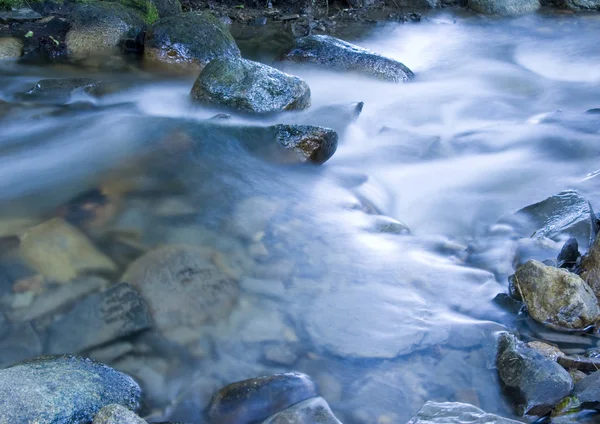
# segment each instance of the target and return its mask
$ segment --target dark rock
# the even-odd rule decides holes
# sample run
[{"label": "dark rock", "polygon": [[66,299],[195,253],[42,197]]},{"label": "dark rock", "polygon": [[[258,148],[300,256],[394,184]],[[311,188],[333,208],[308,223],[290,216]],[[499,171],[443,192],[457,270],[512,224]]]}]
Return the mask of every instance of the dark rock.
[{"label": "dark rock", "polygon": [[459,423],[482,424],[516,424],[520,422],[487,413],[472,405],[455,402],[436,402],[428,401],[407,424],[436,424]]},{"label": "dark rock", "polygon": [[577,398],[584,408],[596,408],[600,406],[600,371],[596,371],[586,377],[577,383],[574,390],[573,395]]},{"label": "dark rock", "polygon": [[278,154],[272,160],[285,163],[309,162],[317,164],[321,164],[325,162],[333,155],[337,148],[338,135],[334,131],[327,128],[299,125],[285,125],[281,124],[270,127],[275,134],[275,138],[280,146],[283,146],[287,152],[291,153],[289,159],[284,159],[282,155]]},{"label": "dark rock", "polygon": [[583,329],[595,324],[599,318],[600,310],[597,300],[591,288],[578,276],[565,270],[547,266],[535,260],[531,260],[518,269],[514,276],[514,281],[516,288],[527,306],[530,316],[538,322],[556,330]]},{"label": "dark rock", "polygon": [[557,363],[545,357],[541,354],[530,348],[510,333],[504,332],[499,334],[497,359],[498,375],[507,388],[512,389],[517,400],[522,403],[522,411],[524,415],[541,416],[549,412],[569,394],[573,388],[573,382],[568,372]]},{"label": "dark rock", "polygon": [[265,113],[304,109],[310,106],[310,88],[304,81],[297,77],[284,73],[266,65],[240,58],[230,57],[220,57],[210,62],[203,70],[195,82],[191,92],[192,99],[199,102],[223,106],[246,112]]},{"label": "dark rock", "polygon": [[591,287],[597,298],[600,298],[600,237],[597,237],[586,255],[582,258],[579,271],[582,279]]},{"label": "dark rock", "polygon": [[289,124],[312,125],[319,126],[332,129],[336,131],[340,137],[342,136],[348,126],[356,121],[361,114],[364,104],[363,102],[350,103],[335,104],[317,108],[312,108],[306,111],[291,114],[287,114],[277,118],[283,123]]},{"label": "dark rock", "polygon": [[337,71],[346,71],[393,82],[406,82],[415,76],[410,69],[400,62],[380,55],[330,36],[324,35],[312,35],[296,40],[295,46],[282,56],[281,60],[285,62],[314,65]]},{"label": "dark rock", "polygon": [[12,37],[2,37],[0,40],[0,60],[7,59],[15,59],[21,57],[23,54],[24,46],[22,41],[16,38]]},{"label": "dark rock", "polygon": [[493,14],[506,16],[519,15],[534,12],[540,8],[539,0],[468,0],[468,7],[480,13]]},{"label": "dark rock", "polygon": [[558,2],[564,7],[575,10],[591,10],[600,11],[600,0],[563,0]]},{"label": "dark rock", "polygon": [[315,397],[301,402],[275,414],[262,422],[262,424],[342,424],[334,415],[326,401],[320,397]]},{"label": "dark rock", "polygon": [[117,2],[106,2],[100,1],[76,6],[70,17],[71,26],[66,38],[67,49],[72,56],[77,59],[92,56],[99,56],[108,55],[118,52],[125,39],[136,37],[144,24],[142,16],[136,11],[128,8]]},{"label": "dark rock", "polygon": [[144,54],[145,60],[150,63],[167,65],[186,70],[198,72],[215,58],[240,57],[240,52],[233,38],[225,25],[209,13],[201,12],[188,12],[160,19],[147,29],[145,40]]},{"label": "dark rock", "polygon": [[152,0],[157,10],[159,18],[163,18],[180,14],[182,13],[182,8],[181,4],[179,0]]},{"label": "dark rock", "polygon": [[144,302],[129,284],[122,283],[108,289],[102,293],[93,294],[78,302],[75,307],[52,324],[48,331],[48,353],[79,353],[85,350],[141,331],[150,328],[152,324],[148,310]]},{"label": "dark rock", "polygon": [[83,92],[87,89],[95,85],[97,81],[87,78],[62,78],[58,79],[46,79],[38,81],[32,88],[17,96],[20,100],[45,104],[63,104],[68,103],[74,93],[79,92]]},{"label": "dark rock", "polygon": [[112,404],[104,407],[97,413],[93,420],[92,424],[147,424],[147,422],[128,409],[118,404]]},{"label": "dark rock", "polygon": [[6,24],[16,22],[18,23],[30,21],[34,21],[42,18],[42,15],[29,8],[20,8],[4,12],[0,12],[0,23]]},{"label": "dark rock", "polygon": [[581,256],[580,252],[579,252],[577,239],[571,237],[564,245],[559,254],[557,260],[558,267],[563,268],[572,268],[577,262],[577,261]]},{"label": "dark rock", "polygon": [[104,365],[85,358],[68,355],[40,357],[0,370],[0,422],[13,423],[31,422],[40,423],[73,423],[83,421],[90,422],[100,409],[109,404],[118,404],[135,411],[139,408],[141,392],[139,386],[130,377]]},{"label": "dark rock", "polygon": [[0,369],[26,359],[40,355],[43,350],[42,343],[37,333],[29,322],[18,323],[10,323],[4,319],[4,317],[0,312]]},{"label": "dark rock", "polygon": [[286,373],[260,377],[230,384],[222,389],[213,396],[207,411],[207,415],[211,424],[245,424],[251,422],[261,421],[280,411],[305,400],[318,396],[315,384],[308,376],[298,373]]}]

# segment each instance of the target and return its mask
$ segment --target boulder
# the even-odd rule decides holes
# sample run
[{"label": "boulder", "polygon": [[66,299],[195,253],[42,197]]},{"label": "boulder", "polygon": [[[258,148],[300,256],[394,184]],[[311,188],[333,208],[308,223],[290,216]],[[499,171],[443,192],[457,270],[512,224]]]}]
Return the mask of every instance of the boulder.
[{"label": "boulder", "polygon": [[130,336],[140,331],[150,328],[152,324],[147,306],[137,293],[129,284],[121,283],[110,288],[103,292],[90,295],[77,303],[74,308],[63,315],[51,325],[48,331],[48,339],[47,352],[52,354],[61,353],[79,353],[92,347],[101,345],[118,339],[122,337]]},{"label": "boulder", "polygon": [[407,424],[436,424],[459,423],[482,424],[516,424],[521,422],[487,413],[472,405],[455,402],[436,402],[428,401]]},{"label": "boulder", "polygon": [[600,371],[597,371],[590,374],[575,384],[573,395],[585,408],[597,408],[600,404]]},{"label": "boulder", "polygon": [[540,4],[539,0],[468,0],[468,7],[480,13],[508,16],[520,15],[534,12],[540,8]]},{"label": "boulder", "polygon": [[203,70],[195,82],[191,92],[192,99],[198,102],[227,107],[245,112],[260,113],[268,113],[304,109],[310,107],[310,88],[302,79],[282,72],[269,66],[237,57],[220,57],[211,61]]},{"label": "boulder", "polygon": [[70,16],[71,26],[66,36],[66,44],[69,52],[76,60],[90,56],[97,56],[110,55],[119,51],[121,46],[125,39],[135,38],[144,25],[144,19],[137,11],[128,8],[117,2],[93,2],[85,4],[77,5]]},{"label": "boulder", "polygon": [[159,248],[144,255],[129,266],[122,279],[135,287],[149,306],[156,328],[168,338],[177,339],[177,331],[183,332],[198,329],[208,322],[228,316],[237,300],[239,290],[237,282],[215,265],[216,252],[210,249],[183,245],[174,245]]},{"label": "boulder", "polygon": [[516,398],[524,415],[539,416],[545,415],[570,394],[573,389],[573,382],[569,373],[556,362],[544,356],[517,339],[514,335],[507,332],[501,332],[498,339],[497,368],[500,379]]},{"label": "boulder", "polygon": [[91,422],[97,412],[106,405],[117,404],[134,411],[139,410],[140,404],[141,390],[135,381],[128,376],[109,367],[86,358],[69,355],[40,357],[0,370],[0,423],[14,423],[33,422],[41,424],[87,422]]},{"label": "boulder", "polygon": [[79,275],[91,271],[107,273],[113,273],[118,269],[113,261],[98,250],[85,235],[76,228],[70,225],[60,218],[54,218],[37,226],[27,229],[20,237],[20,253],[27,263],[38,272],[50,279],[63,283],[70,281]]},{"label": "boulder", "polygon": [[298,403],[317,396],[316,384],[307,376],[299,373],[285,373],[259,377],[230,384],[219,391],[214,395],[207,409],[207,414],[210,424],[243,424],[251,422],[259,422],[278,412]]},{"label": "boulder", "polygon": [[144,55],[145,61],[150,64],[165,65],[172,68],[198,72],[215,58],[223,58],[240,57],[240,52],[226,26],[219,20],[209,13],[196,11],[179,14],[160,19],[147,29],[145,38]]},{"label": "boulder", "polygon": [[23,54],[24,45],[22,41],[16,38],[12,37],[2,37],[0,40],[0,60],[5,59],[15,59],[21,57]]},{"label": "boulder", "polygon": [[560,3],[562,6],[573,10],[587,10],[600,11],[600,0],[563,0]]},{"label": "boulder", "polygon": [[406,82],[415,76],[413,72],[402,63],[333,37],[325,35],[312,35],[305,37],[299,38],[291,49],[280,58],[284,62],[313,65],[336,71],[351,72],[391,82]]},{"label": "boulder", "polygon": [[112,404],[104,407],[97,413],[93,420],[92,424],[147,424],[147,422],[128,409],[118,404]]},{"label": "boulder", "polygon": [[565,270],[546,265],[534,260],[530,260],[518,269],[512,279],[516,290],[524,301],[531,317],[538,322],[556,330],[566,330],[583,329],[595,324],[599,318],[600,310],[597,300],[591,288],[578,276]]},{"label": "boulder", "polygon": [[563,268],[571,268],[576,265],[578,260],[581,256],[579,250],[578,243],[576,238],[571,238],[566,241],[557,257],[557,266]]},{"label": "boulder", "polygon": [[326,401],[320,397],[316,397],[301,402],[294,405],[273,415],[261,423],[263,424],[342,424],[334,415]]}]

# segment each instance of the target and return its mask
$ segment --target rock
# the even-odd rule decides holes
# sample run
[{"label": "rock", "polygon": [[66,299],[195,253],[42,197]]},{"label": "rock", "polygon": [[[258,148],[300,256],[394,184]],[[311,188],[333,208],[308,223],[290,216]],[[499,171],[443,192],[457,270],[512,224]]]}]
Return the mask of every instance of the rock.
[{"label": "rock", "polygon": [[516,424],[520,422],[488,413],[474,406],[464,403],[452,402],[436,402],[428,401],[407,424],[438,424],[455,423],[490,424]]},{"label": "rock", "polygon": [[62,78],[58,79],[46,79],[38,81],[35,86],[23,93],[16,95],[20,100],[46,104],[64,104],[70,101],[73,94],[77,92],[83,92],[96,84],[96,81],[88,78]]},{"label": "rock", "polygon": [[534,350],[551,360],[557,361],[559,357],[564,356],[564,353],[560,349],[555,346],[548,344],[544,342],[537,341],[533,341],[526,344],[528,347]]},{"label": "rock", "polygon": [[182,13],[182,8],[181,4],[179,0],[152,0],[157,10],[159,18],[163,18],[180,14]]},{"label": "rock", "polygon": [[573,394],[577,398],[584,408],[597,408],[600,404],[600,371],[596,371],[576,383]]},{"label": "rock", "polygon": [[4,320],[4,316],[0,312],[0,369],[26,359],[40,355],[43,351],[42,341],[35,330],[29,322],[25,323],[10,323]]},{"label": "rock", "polygon": [[262,424],[342,424],[334,415],[326,401],[320,397],[315,397],[301,402],[275,414],[262,422]]},{"label": "rock", "polygon": [[[273,133],[278,146],[284,147],[285,151],[268,153],[262,147],[256,151],[269,160],[279,163],[303,163],[308,162],[316,164],[321,164],[327,161],[335,152],[337,148],[338,135],[335,131],[327,128],[299,125],[288,125],[280,124],[269,128]],[[264,143],[264,147],[268,146]]]},{"label": "rock", "polygon": [[573,238],[569,238],[565,243],[560,252],[557,258],[558,267],[563,268],[572,268],[577,262],[577,261],[581,256],[580,252],[579,252],[577,239]]},{"label": "rock", "polygon": [[335,104],[317,108],[311,108],[306,111],[287,115],[276,118],[283,123],[288,124],[313,125],[334,129],[341,138],[348,126],[356,121],[361,113],[364,105],[363,101],[354,103]]},{"label": "rock", "polygon": [[520,15],[534,12],[540,8],[539,0],[468,0],[468,7],[480,13],[501,15],[506,16]]},{"label": "rock", "polygon": [[147,29],[145,38],[144,57],[148,63],[160,64],[191,71],[198,72],[215,58],[231,58],[240,56],[240,52],[233,38],[225,25],[209,13],[203,12],[188,12],[160,19]]},{"label": "rock", "polygon": [[517,291],[521,296],[527,306],[529,315],[538,322],[556,330],[564,330],[583,329],[596,323],[600,314],[600,308],[597,300],[591,288],[578,276],[565,270],[548,266],[534,260],[530,260],[518,269],[513,278]]},{"label": "rock", "polygon": [[581,277],[593,291],[595,293],[596,297],[600,299],[600,237],[597,237],[586,255],[582,258],[579,271]]},{"label": "rock", "polygon": [[9,11],[0,12],[0,23],[4,24],[15,23],[21,23],[25,22],[38,20],[42,18],[42,15],[36,12],[30,8],[20,8],[16,9],[13,9]]},{"label": "rock", "polygon": [[123,283],[111,287],[102,293],[93,294],[78,302],[76,306],[52,324],[48,330],[48,341],[47,352],[52,354],[61,353],[79,353],[94,346],[98,346],[135,333],[150,328],[152,324],[149,312],[144,302],[129,284]]},{"label": "rock", "polygon": [[66,43],[69,53],[76,59],[85,58],[89,56],[99,56],[108,55],[118,52],[121,45],[125,39],[136,37],[144,24],[144,20],[138,12],[128,8],[117,2],[107,2],[99,1],[76,6],[70,17],[71,27],[66,36]]},{"label": "rock", "polygon": [[22,41],[16,38],[12,37],[2,37],[0,40],[0,60],[5,59],[15,59],[21,57],[23,54],[24,45]]},{"label": "rock", "polygon": [[568,372],[557,363],[530,348],[511,334],[507,332],[500,332],[498,342],[497,363],[498,373],[501,380],[509,389],[513,389],[517,394],[517,401],[522,402],[523,415],[542,416],[549,412],[559,403],[568,396],[573,388],[573,382]]},{"label": "rock", "polygon": [[23,422],[33,422],[41,424],[82,422],[91,421],[98,411],[106,405],[119,404],[135,412],[140,406],[141,389],[133,379],[107,366],[85,358],[68,355],[40,357],[0,370],[0,422],[12,423]]},{"label": "rock", "polygon": [[398,288],[381,284],[372,284],[368,287],[348,287],[333,293],[322,295],[313,300],[309,310],[304,316],[306,330],[316,348],[341,357],[390,359],[417,351],[445,341],[449,330],[437,322],[435,311],[431,309],[430,304],[415,294],[407,293]]},{"label": "rock", "polygon": [[147,422],[128,409],[118,404],[112,404],[104,407],[97,413],[93,420],[92,424],[147,424]]},{"label": "rock", "polygon": [[214,395],[207,409],[207,415],[211,424],[242,424],[264,420],[275,413],[303,401],[318,396],[315,384],[308,376],[298,373],[286,373],[260,377],[229,384]]},{"label": "rock", "polygon": [[562,0],[559,4],[570,9],[577,10],[593,10],[600,11],[600,0]]},{"label": "rock", "polygon": [[269,113],[290,110],[301,110],[310,107],[310,88],[304,81],[297,77],[289,75],[267,65],[237,57],[218,57],[206,65],[196,80],[191,92],[192,99],[198,102],[222,106],[246,112],[259,113]]},{"label": "rock", "polygon": [[21,235],[20,253],[30,266],[46,277],[62,283],[70,281],[82,273],[91,271],[109,273],[113,273],[118,269],[112,260],[97,250],[86,236],[77,229],[59,218],[55,218],[27,230]]},{"label": "rock", "polygon": [[181,245],[174,245],[156,249],[141,257],[129,266],[122,279],[135,287],[149,306],[155,326],[168,338],[176,338],[176,330],[198,329],[207,322],[228,316],[237,300],[239,291],[238,284],[216,266],[213,262],[216,252],[205,248]]},{"label": "rock", "polygon": [[403,64],[395,60],[380,55],[333,37],[325,35],[312,35],[296,40],[295,46],[281,57],[282,61],[287,62],[320,66],[336,71],[346,71],[393,82],[406,82],[414,76],[413,72]]}]

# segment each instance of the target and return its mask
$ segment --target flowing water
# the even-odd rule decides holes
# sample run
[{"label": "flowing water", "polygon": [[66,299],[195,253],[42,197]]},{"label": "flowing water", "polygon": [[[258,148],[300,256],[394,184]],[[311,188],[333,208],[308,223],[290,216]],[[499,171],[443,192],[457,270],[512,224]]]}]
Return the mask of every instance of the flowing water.
[{"label": "flowing water", "polygon": [[[600,106],[600,16],[528,16],[511,20],[438,14],[418,24],[381,24],[354,41],[361,45],[404,62],[418,77],[409,84],[395,85],[337,73],[286,68],[310,83],[314,108],[364,101],[363,114],[342,133],[336,154],[322,166],[287,166],[268,163],[248,153],[238,142],[205,135],[191,149],[186,138],[174,143],[168,135],[191,121],[209,118],[219,112],[192,105],[187,97],[194,79],[167,80],[127,73],[118,78],[134,82],[132,88],[96,99],[81,93],[70,99],[71,106],[13,108],[1,123],[0,196],[4,218],[51,217],[58,206],[91,188],[100,187],[115,198],[117,212],[106,222],[85,229],[95,241],[108,231],[136,232],[145,248],[177,243],[201,245],[222,252],[235,268],[243,293],[231,314],[201,330],[201,339],[162,354],[126,355],[110,363],[142,380],[147,397],[147,411],[152,417],[200,422],[200,409],[206,405],[212,392],[227,383],[264,374],[294,370],[312,375],[336,414],[345,423],[403,423],[428,399],[471,402],[491,412],[514,416],[510,403],[502,397],[493,364],[493,332],[524,320],[494,304],[494,296],[506,290],[515,249],[511,232],[489,232],[500,217],[568,188],[577,188],[598,208],[599,116],[583,112]],[[8,101],[41,78],[73,76],[73,71],[3,65],[0,97]],[[259,124],[302,119],[303,113],[259,120],[235,116],[232,121]],[[400,225],[391,218],[407,224],[411,234],[393,234]],[[561,109],[560,119],[545,123],[544,117]],[[266,45],[265,52],[251,52],[264,59],[270,56]],[[80,101],[94,102],[96,108],[82,107]]]}]

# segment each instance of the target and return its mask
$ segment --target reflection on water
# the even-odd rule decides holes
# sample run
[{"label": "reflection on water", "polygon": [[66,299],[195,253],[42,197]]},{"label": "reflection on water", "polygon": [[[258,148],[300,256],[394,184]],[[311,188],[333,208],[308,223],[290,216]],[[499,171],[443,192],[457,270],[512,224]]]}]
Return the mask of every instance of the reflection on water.
[{"label": "reflection on water", "polygon": [[[393,85],[331,73],[297,70],[312,88],[314,110],[325,105],[364,102],[364,111],[356,123],[333,113],[331,125],[345,129],[335,156],[321,167],[284,166],[268,163],[247,150],[243,133],[215,131],[203,121],[219,112],[191,105],[187,98],[192,81],[136,81],[132,88],[96,98],[81,91],[62,106],[3,105],[0,168],[1,234],[14,234],[15,216],[35,222],[55,215],[60,204],[98,186],[104,202],[86,198],[79,205],[92,211],[71,220],[124,270],[138,256],[162,244],[201,245],[208,264],[240,287],[231,310],[218,310],[218,319],[176,325],[166,334],[146,333],[112,347],[111,355],[100,349],[86,351],[135,376],[144,385],[148,413],[157,418],[201,422],[200,413],[214,390],[229,382],[279,371],[296,370],[310,374],[320,385],[321,393],[344,423],[398,423],[406,421],[427,400],[455,400],[476,404],[490,412],[513,414],[501,396],[490,361],[493,350],[490,334],[515,319],[491,302],[495,295],[506,290],[506,276],[510,271],[516,245],[505,235],[481,236],[499,217],[565,189],[577,188],[595,203],[599,145],[597,116],[580,114],[600,105],[600,47],[596,41],[600,22],[594,17],[527,17],[513,20],[453,19],[444,16],[416,25],[393,25],[380,28],[360,44],[403,61],[419,75],[411,84]],[[48,74],[45,69],[22,71],[6,68],[0,95],[6,102]],[[159,307],[189,309],[194,321],[194,298],[180,299],[170,293],[149,293]],[[235,116],[226,125],[306,121],[309,111],[260,121]],[[16,320],[14,290],[0,283],[2,307]],[[10,250],[3,262],[3,280],[21,280],[28,273],[15,274]],[[560,108],[564,114],[542,119]]]}]

